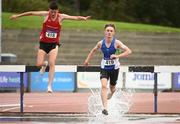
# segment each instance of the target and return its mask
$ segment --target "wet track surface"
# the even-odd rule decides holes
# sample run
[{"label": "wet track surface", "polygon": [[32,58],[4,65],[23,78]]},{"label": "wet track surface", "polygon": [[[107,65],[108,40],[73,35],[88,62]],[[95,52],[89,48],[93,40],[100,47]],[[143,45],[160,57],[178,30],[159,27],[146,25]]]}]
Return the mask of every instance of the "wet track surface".
[{"label": "wet track surface", "polygon": [[126,114],[119,119],[114,118],[111,116],[103,116],[102,114],[101,118],[92,116],[88,114],[26,114],[24,115],[18,115],[20,116],[14,115],[1,115],[0,118],[0,123],[5,124],[15,124],[19,123],[32,124],[62,124],[66,123],[75,124],[81,123],[79,124],[84,124],[89,123],[87,124],[96,123],[117,124],[119,123],[124,124],[180,124],[180,115],[178,114],[164,114],[166,115],[160,114],[153,114],[155,115],[149,114]]}]

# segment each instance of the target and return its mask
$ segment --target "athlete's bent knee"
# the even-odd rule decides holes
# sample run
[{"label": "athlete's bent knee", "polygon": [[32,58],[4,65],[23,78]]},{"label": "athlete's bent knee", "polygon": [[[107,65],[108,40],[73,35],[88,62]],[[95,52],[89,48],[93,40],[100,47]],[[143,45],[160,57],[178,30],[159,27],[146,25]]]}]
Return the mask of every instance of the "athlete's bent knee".
[{"label": "athlete's bent knee", "polygon": [[43,63],[36,63],[36,66],[39,67],[43,65]]}]

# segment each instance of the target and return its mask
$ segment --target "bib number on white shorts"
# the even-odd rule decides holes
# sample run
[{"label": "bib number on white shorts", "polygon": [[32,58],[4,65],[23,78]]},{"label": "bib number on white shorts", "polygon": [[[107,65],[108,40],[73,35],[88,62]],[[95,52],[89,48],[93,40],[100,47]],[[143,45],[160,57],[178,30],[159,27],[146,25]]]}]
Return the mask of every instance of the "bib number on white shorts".
[{"label": "bib number on white shorts", "polygon": [[48,31],[46,33],[46,37],[49,38],[57,38],[57,33],[56,32]]}]

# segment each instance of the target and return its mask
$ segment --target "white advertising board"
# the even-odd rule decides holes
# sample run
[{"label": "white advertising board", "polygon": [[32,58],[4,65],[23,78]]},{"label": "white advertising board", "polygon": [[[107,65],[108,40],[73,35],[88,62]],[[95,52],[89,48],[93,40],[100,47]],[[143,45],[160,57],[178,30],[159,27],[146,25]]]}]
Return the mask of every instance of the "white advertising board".
[{"label": "white advertising board", "polygon": [[[101,88],[100,75],[100,73],[98,72],[77,72],[77,84],[78,88]],[[122,88],[123,83],[122,79],[123,81],[123,78],[122,73],[119,73],[118,82],[117,80],[117,85],[115,85],[119,88]]]},{"label": "white advertising board", "polygon": [[[126,77],[125,86],[127,88],[145,89],[153,89],[154,87],[154,73],[153,73],[138,72],[134,73],[126,73]],[[168,89],[172,87],[172,84],[171,73],[158,73],[158,89]]]}]

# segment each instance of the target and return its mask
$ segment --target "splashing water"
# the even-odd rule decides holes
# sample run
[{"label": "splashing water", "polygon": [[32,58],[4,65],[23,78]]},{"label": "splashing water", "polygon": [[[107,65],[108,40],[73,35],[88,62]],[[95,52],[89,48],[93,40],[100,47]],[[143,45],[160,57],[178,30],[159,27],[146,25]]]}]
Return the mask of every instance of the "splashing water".
[{"label": "splashing water", "polygon": [[113,97],[109,100],[108,101],[108,111],[109,115],[107,116],[102,114],[103,107],[101,99],[101,92],[99,88],[99,90],[95,90],[89,89],[91,90],[91,94],[88,99],[88,106],[89,114],[93,115],[94,116],[93,120],[96,121],[102,121],[100,120],[107,121],[111,121],[109,120],[117,121],[121,120],[122,122],[122,116],[129,111],[129,110],[133,103],[132,104],[132,99],[134,91],[135,90],[123,90],[117,89],[113,95]]}]

